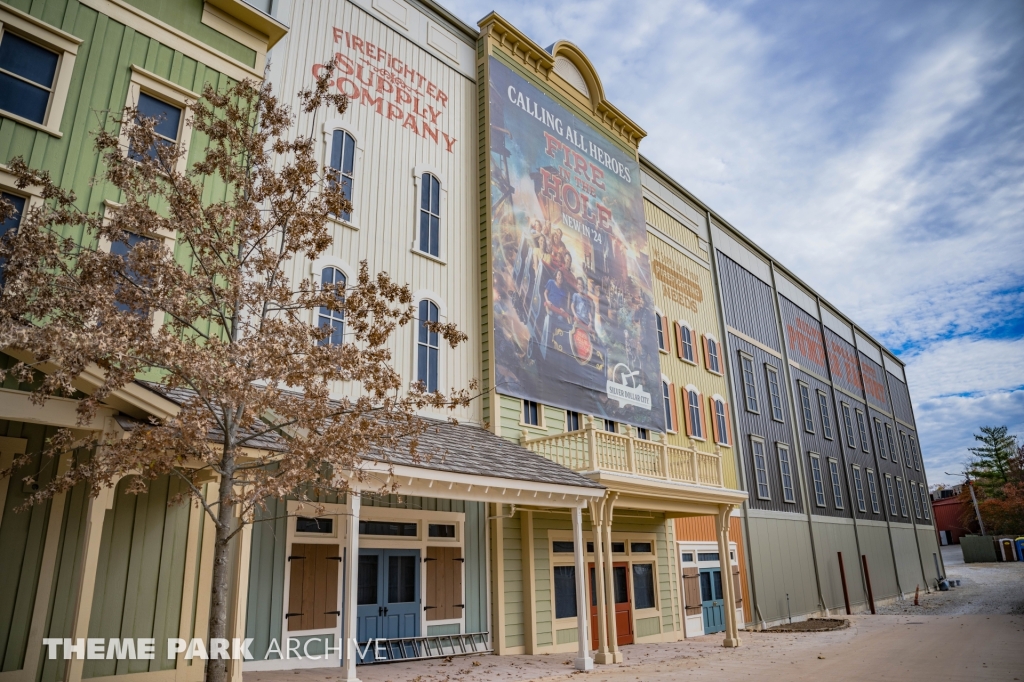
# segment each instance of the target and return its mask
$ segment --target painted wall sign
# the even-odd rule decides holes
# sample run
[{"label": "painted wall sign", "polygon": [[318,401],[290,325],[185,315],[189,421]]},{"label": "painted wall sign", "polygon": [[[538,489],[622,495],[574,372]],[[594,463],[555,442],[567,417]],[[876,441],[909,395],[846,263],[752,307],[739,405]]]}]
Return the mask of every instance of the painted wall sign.
[{"label": "painted wall sign", "polygon": [[[448,94],[423,74],[399,58],[366,39],[337,27],[332,27],[332,38],[337,51],[334,58],[339,75],[334,84],[338,90],[349,97],[352,103],[371,108],[377,114],[424,138],[444,147],[447,152],[452,153],[457,140],[441,129],[441,119],[448,105]],[[315,63],[312,67],[312,76],[317,77],[324,65]]]},{"label": "painted wall sign", "polygon": [[491,221],[496,387],[498,392],[661,431],[664,427],[651,275],[638,163],[593,128],[492,56],[489,81]]},{"label": "painted wall sign", "polygon": [[652,259],[652,271],[654,275],[662,284],[662,291],[665,297],[693,312],[698,313],[698,304],[703,301],[703,293],[697,275],[687,268],[679,269],[672,264],[664,262],[658,259]]}]

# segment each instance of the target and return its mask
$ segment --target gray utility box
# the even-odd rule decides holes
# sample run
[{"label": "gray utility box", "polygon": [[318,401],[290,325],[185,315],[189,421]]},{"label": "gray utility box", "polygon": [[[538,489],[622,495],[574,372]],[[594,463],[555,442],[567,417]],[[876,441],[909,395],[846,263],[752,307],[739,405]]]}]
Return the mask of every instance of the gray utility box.
[{"label": "gray utility box", "polygon": [[960,538],[960,542],[962,549],[965,563],[990,562],[997,562],[998,558],[994,541],[992,536],[987,536],[965,535]]}]

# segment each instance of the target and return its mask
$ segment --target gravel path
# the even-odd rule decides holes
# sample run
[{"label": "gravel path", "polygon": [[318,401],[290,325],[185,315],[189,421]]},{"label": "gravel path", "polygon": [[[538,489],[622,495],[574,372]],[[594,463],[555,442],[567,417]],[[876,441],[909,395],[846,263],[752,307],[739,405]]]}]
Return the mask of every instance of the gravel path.
[{"label": "gravel path", "polygon": [[947,577],[961,580],[961,586],[945,592],[934,591],[930,594],[922,592],[920,596],[920,606],[913,607],[913,595],[909,592],[907,601],[891,603],[880,608],[878,614],[908,614],[917,613],[930,615],[1003,614],[1024,615],[1024,562],[964,564],[959,544],[942,548]]}]

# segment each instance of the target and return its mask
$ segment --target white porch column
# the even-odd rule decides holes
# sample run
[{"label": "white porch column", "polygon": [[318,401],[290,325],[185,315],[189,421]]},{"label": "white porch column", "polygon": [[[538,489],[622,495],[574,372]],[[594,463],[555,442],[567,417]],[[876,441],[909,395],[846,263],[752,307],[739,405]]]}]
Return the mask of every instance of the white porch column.
[{"label": "white porch column", "polygon": [[575,566],[578,642],[578,653],[575,662],[576,670],[584,671],[593,670],[594,662],[590,655],[590,639],[588,631],[588,621],[589,603],[587,599],[586,580],[585,548],[582,530],[582,508],[578,506],[573,508],[572,517]]},{"label": "white porch column", "polygon": [[612,549],[612,530],[614,506],[618,493],[610,492],[605,499],[603,519],[603,537],[602,546],[604,563],[606,611],[608,624],[607,628],[610,663],[623,663],[623,655],[618,646],[615,594],[614,571],[614,559]]},{"label": "white porch column", "polygon": [[719,505],[719,512],[715,515],[716,533],[718,540],[720,562],[720,568],[722,575],[724,605],[723,609],[726,623],[726,630],[723,647],[738,647],[740,642],[736,625],[736,608],[731,559],[729,551],[729,527],[732,505]]},{"label": "white porch column", "polygon": [[357,606],[359,535],[359,519],[361,499],[359,491],[352,491],[348,493],[350,512],[348,517],[345,559],[346,563],[343,588],[342,642],[343,658],[342,675],[339,679],[349,682],[360,682],[356,676],[356,666]]},{"label": "white porch column", "polygon": [[598,636],[598,648],[594,661],[599,664],[608,664],[613,662],[608,647],[608,638],[603,555],[601,550],[602,542],[601,530],[603,522],[604,506],[604,499],[589,501],[594,549],[593,556],[595,570],[593,587],[596,598],[596,604]]}]

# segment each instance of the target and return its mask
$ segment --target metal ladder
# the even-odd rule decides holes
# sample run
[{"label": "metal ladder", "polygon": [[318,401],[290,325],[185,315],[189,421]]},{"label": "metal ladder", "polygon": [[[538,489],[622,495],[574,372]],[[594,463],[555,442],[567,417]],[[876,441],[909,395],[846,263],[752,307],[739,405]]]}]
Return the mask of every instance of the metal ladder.
[{"label": "metal ladder", "polygon": [[489,632],[428,636],[409,638],[397,638],[378,641],[384,650],[386,659],[374,659],[373,654],[375,647],[371,646],[367,664],[429,659],[478,654],[491,653],[492,649],[487,644]]}]

